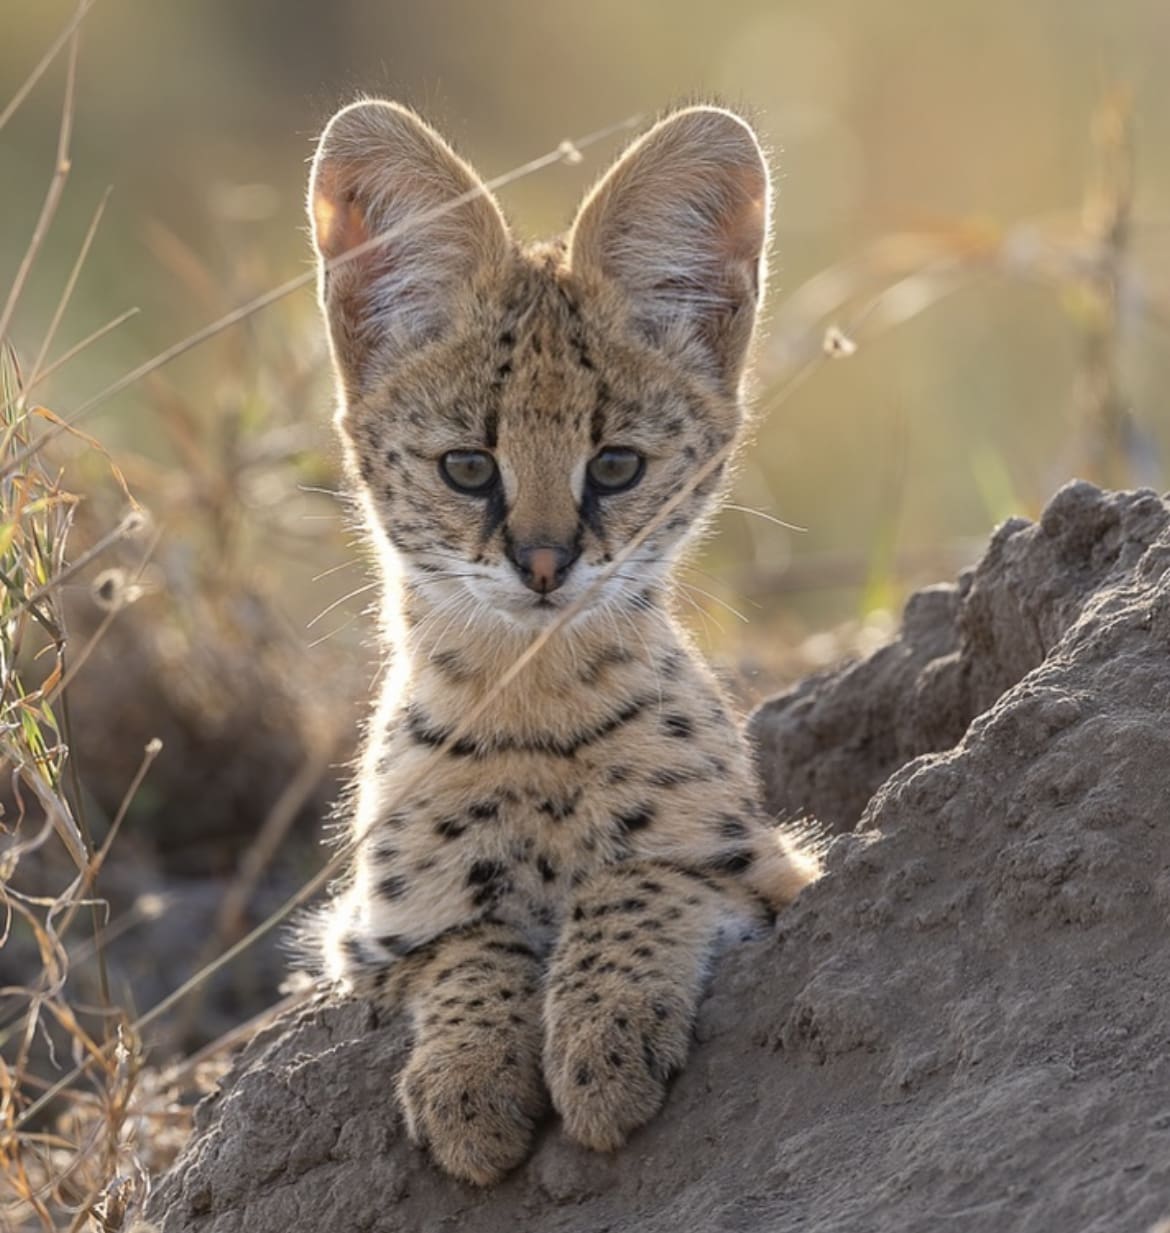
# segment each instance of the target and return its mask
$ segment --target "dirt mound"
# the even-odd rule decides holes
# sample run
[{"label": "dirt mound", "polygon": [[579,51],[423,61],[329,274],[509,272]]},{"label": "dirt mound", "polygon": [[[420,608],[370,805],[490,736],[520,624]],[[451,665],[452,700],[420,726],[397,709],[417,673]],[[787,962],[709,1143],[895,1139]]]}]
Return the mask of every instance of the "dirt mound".
[{"label": "dirt mound", "polygon": [[955,588],[935,588],[912,599],[900,641],[861,664],[806,684],[762,709],[752,722],[775,804],[793,813],[812,808],[842,830],[829,849],[827,875],[782,918],[777,936],[726,955],[700,1014],[693,1056],[661,1116],[612,1158],[576,1149],[551,1124],[534,1158],[498,1189],[483,1194],[449,1181],[404,1142],[391,1091],[406,1045],[404,1024],[353,1005],[304,1010],[251,1043],[218,1094],[200,1109],[197,1132],[176,1169],[158,1185],[149,1208],[166,1233],[264,1233],[291,1230],[595,1231],[785,1233],[789,1230],[1142,1233],[1170,1210],[1170,738],[1170,507],[1151,493],[1104,494],[1078,483],[1059,492],[1036,526],[1016,521],[999,529],[980,565]]}]

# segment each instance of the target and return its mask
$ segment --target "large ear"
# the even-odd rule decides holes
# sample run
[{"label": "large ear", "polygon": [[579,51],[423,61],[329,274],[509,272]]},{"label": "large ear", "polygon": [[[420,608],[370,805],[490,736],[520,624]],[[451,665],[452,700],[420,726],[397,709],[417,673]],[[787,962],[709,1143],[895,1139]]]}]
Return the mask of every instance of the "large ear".
[{"label": "large ear", "polygon": [[570,264],[577,274],[612,288],[627,299],[635,324],[653,341],[699,364],[732,389],[738,383],[761,295],[771,189],[766,161],[753,130],[738,116],[717,107],[695,107],[671,114],[630,147],[585,200],[570,236]]},{"label": "large ear", "polygon": [[[348,390],[360,390],[369,376],[371,359],[386,360],[438,336],[457,314],[461,297],[480,272],[506,258],[512,243],[497,204],[475,173],[434,131],[410,111],[394,103],[372,100],[352,104],[334,115],[320,139],[311,173],[308,204],[314,242],[320,262],[320,293],[340,374]],[[366,246],[347,261],[330,265],[358,246]]]}]

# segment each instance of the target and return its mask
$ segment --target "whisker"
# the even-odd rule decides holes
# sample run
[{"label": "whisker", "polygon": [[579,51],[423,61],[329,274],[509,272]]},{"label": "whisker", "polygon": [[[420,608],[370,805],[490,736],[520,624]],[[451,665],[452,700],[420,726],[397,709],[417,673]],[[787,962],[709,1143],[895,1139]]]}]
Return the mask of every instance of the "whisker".
[{"label": "whisker", "polygon": [[653,670],[658,698],[658,710],[661,711],[663,706],[663,692],[661,676],[649,647],[637,625],[631,621],[629,626],[642,646],[647,660]]},{"label": "whisker", "polygon": [[348,628],[358,620],[358,614],[355,613],[339,626],[322,635],[308,644],[306,648],[308,651],[314,649],[341,632]]},{"label": "whisker", "polygon": [[692,583],[678,580],[678,585],[689,591],[702,595],[718,604],[737,617],[742,623],[750,623],[749,618],[722,599],[718,596]]},{"label": "whisker", "polygon": [[313,583],[318,582],[345,569],[351,568],[360,563],[360,558],[351,558],[325,570],[315,576],[311,580]]},{"label": "whisker", "polygon": [[728,502],[723,504],[721,508],[731,510],[745,514],[750,514],[789,530],[801,533],[807,533],[808,528],[787,522],[775,516],[754,508]]},{"label": "whisker", "polygon": [[369,582],[340,597],[329,605],[308,622],[306,629],[310,629],[331,612],[349,600],[378,588],[379,584],[375,582]]},{"label": "whisker", "polygon": [[711,621],[722,634],[726,634],[725,627],[713,615],[707,612],[687,591],[683,590],[678,592],[681,598],[687,601],[695,610],[699,615],[705,626]]},{"label": "whisker", "polygon": [[469,611],[473,616],[479,605],[477,600],[468,592],[464,591],[455,595],[441,598],[430,613],[412,630],[410,635],[415,642],[423,641],[433,633],[439,621],[445,619],[445,623],[438,632],[439,639],[446,634],[457,619]]}]

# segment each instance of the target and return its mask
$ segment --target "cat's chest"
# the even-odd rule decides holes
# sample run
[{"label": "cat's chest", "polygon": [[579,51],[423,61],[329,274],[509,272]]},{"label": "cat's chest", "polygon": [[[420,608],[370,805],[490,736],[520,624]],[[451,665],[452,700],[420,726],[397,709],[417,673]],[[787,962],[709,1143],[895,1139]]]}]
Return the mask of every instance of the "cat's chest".
[{"label": "cat's chest", "polygon": [[450,886],[464,875],[466,893],[474,907],[498,895],[503,885],[541,900],[556,900],[600,865],[625,858],[635,853],[638,833],[648,828],[658,814],[643,784],[630,784],[633,772],[621,763],[587,754],[552,760],[514,753],[497,756],[489,764],[457,763],[428,783],[425,791],[403,809],[391,813],[376,827],[372,851],[376,859],[395,863],[421,881]]},{"label": "cat's chest", "polygon": [[[662,718],[656,713],[592,746],[567,753],[515,749],[498,751],[490,757],[448,754],[429,776],[419,777],[411,744],[400,745],[383,797],[402,804],[383,810],[362,847],[361,875],[377,932],[420,940],[490,913],[521,928],[538,946],[554,937],[574,891],[598,868],[628,859],[684,859],[690,850],[704,847],[720,808],[750,790],[738,752],[738,734],[687,741],[663,734]],[[401,784],[413,778],[419,785],[402,800]]]}]

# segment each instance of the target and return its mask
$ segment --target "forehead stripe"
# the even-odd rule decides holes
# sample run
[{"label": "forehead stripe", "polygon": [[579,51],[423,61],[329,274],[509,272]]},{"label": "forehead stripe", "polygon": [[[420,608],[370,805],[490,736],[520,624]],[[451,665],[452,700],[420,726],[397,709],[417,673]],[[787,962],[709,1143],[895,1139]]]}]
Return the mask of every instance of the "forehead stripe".
[{"label": "forehead stripe", "polygon": [[591,441],[594,447],[599,446],[605,437],[606,421],[606,405],[609,397],[607,388],[601,382],[598,389],[597,398],[591,414],[590,427]]},{"label": "forehead stripe", "polygon": [[490,449],[496,448],[498,439],[499,409],[497,405],[492,405],[487,408],[484,416],[483,429],[484,439],[486,447]]}]

